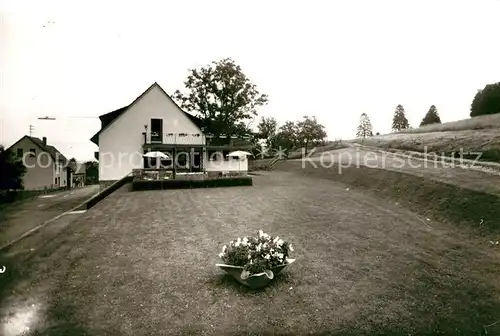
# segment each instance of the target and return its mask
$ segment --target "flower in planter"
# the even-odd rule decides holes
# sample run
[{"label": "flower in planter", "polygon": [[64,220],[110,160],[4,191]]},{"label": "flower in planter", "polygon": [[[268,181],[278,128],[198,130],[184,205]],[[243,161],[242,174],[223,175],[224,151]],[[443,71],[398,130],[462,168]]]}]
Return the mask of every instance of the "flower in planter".
[{"label": "flower in planter", "polygon": [[219,255],[226,265],[238,266],[243,268],[243,272],[247,275],[258,274],[271,270],[275,267],[288,264],[290,254],[293,250],[293,246],[279,237],[280,236],[273,237],[259,229],[257,237],[247,237],[239,238],[235,241],[231,241],[228,245],[223,246],[222,251]]}]

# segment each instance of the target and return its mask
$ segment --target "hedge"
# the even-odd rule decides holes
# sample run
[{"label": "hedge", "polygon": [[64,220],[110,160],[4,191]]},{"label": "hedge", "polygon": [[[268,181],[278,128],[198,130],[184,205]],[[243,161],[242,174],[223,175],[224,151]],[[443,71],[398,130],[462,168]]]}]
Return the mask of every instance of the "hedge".
[{"label": "hedge", "polygon": [[236,186],[253,186],[253,179],[250,177],[233,177],[231,178],[212,179],[202,180],[155,180],[151,181],[135,179],[132,184],[132,190],[135,191],[156,190],[179,189],[202,188],[227,187]]}]

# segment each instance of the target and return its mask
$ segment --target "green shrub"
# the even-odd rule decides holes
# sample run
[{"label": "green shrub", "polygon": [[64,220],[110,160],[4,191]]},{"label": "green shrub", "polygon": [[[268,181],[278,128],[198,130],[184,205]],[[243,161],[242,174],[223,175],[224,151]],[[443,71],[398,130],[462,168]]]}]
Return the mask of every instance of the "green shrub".
[{"label": "green shrub", "polygon": [[132,186],[132,191],[158,190],[177,189],[204,188],[239,186],[253,186],[253,178],[244,176],[246,177],[234,177],[203,180],[154,180],[150,181],[138,179],[134,179]]}]

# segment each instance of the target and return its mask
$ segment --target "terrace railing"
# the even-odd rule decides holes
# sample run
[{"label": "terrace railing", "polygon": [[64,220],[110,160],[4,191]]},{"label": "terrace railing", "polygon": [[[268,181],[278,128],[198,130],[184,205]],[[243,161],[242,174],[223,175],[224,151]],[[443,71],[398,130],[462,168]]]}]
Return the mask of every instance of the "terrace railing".
[{"label": "terrace railing", "polygon": [[132,174],[134,178],[136,178],[146,180],[157,180],[172,179],[174,174],[172,169],[167,169],[161,168],[157,169],[153,168],[146,168],[142,169],[133,169]]},{"label": "terrace railing", "polygon": [[206,144],[206,138],[203,134],[197,133],[190,134],[188,133],[161,133],[163,134],[154,133],[148,132],[150,133],[143,133],[145,144],[161,144],[184,145],[202,145]]},{"label": "terrace railing", "polygon": [[154,181],[167,180],[206,180],[223,179],[227,178],[236,177],[247,176],[247,172],[230,172],[226,173],[220,172],[183,172],[181,171],[174,174],[173,170],[169,169],[162,169],[147,168],[143,169],[134,169],[132,172],[133,179],[138,180]]},{"label": "terrace railing", "polygon": [[214,136],[197,133],[189,134],[191,133],[165,133],[161,134],[148,132],[143,132],[144,140],[144,144],[150,145],[151,144],[180,145],[189,145],[226,146],[228,145],[233,146],[248,146],[249,144],[248,137],[242,137],[234,136],[230,137],[222,135],[220,136]]}]

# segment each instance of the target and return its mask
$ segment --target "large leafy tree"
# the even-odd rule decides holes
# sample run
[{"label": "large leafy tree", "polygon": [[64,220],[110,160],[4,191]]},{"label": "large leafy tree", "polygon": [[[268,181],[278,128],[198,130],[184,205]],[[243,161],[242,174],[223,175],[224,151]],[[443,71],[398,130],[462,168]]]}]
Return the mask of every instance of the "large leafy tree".
[{"label": "large leafy tree", "polygon": [[394,113],[392,127],[393,131],[400,131],[404,129],[408,129],[410,127],[409,124],[407,117],[406,119],[405,111],[402,105],[398,105]]},{"label": "large leafy tree", "polygon": [[368,137],[373,136],[373,128],[370,120],[367,114],[366,113],[362,113],[360,117],[359,126],[358,124],[356,136],[363,139],[364,138]]},{"label": "large leafy tree", "polygon": [[302,120],[297,122],[297,139],[300,145],[304,147],[307,155],[308,149],[310,145],[317,145],[324,144],[327,134],[325,130],[325,126],[319,123],[315,117],[304,116]]},{"label": "large leafy tree", "polygon": [[23,177],[26,172],[26,168],[22,161],[16,157],[14,155],[11,150],[7,149],[0,145],[0,190],[16,190],[23,189]]},{"label": "large leafy tree", "polygon": [[434,106],[436,105],[432,105],[429,109],[427,113],[423,119],[420,124],[420,126],[431,124],[441,123],[441,121],[436,107]]},{"label": "large leafy tree", "polygon": [[202,120],[202,125],[205,133],[217,136],[222,135],[247,135],[249,130],[248,123],[257,116],[257,107],[267,104],[268,96],[260,93],[257,88],[242,71],[241,67],[230,58],[226,58],[208,65],[199,69],[191,69],[188,78],[184,83],[187,93],[176,90],[173,97],[185,111],[196,113]]},{"label": "large leafy tree", "polygon": [[478,90],[475,96],[471,105],[471,109],[470,116],[473,117],[482,115],[486,115],[500,113],[500,82],[492,84],[486,85],[483,90]]},{"label": "large leafy tree", "polygon": [[258,134],[259,138],[265,140],[266,142],[266,146],[269,148],[273,146],[274,145],[273,143],[275,139],[277,130],[277,124],[278,126],[277,120],[273,117],[262,117],[257,127],[258,129]]},{"label": "large leafy tree", "polygon": [[299,130],[295,122],[287,121],[279,128],[275,138],[275,146],[283,150],[291,150],[295,148],[299,142],[298,137]]}]

